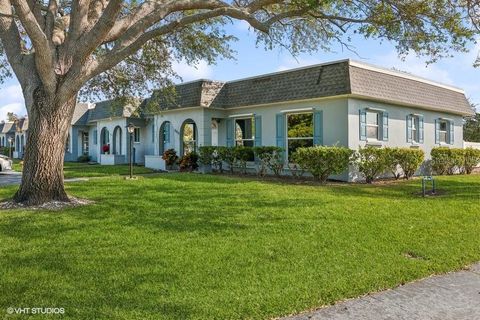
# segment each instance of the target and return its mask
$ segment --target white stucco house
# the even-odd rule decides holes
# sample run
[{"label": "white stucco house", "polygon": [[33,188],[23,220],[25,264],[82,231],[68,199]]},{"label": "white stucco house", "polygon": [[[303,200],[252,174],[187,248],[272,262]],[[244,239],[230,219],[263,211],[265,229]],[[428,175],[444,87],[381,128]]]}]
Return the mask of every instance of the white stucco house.
[{"label": "white stucco house", "polygon": [[[134,138],[134,161],[156,169],[163,169],[164,165],[161,156],[166,149],[173,148],[181,155],[200,146],[216,145],[277,146],[284,148],[286,161],[298,146],[329,145],[339,145],[354,149],[368,145],[380,147],[406,147],[423,149],[428,159],[431,148],[438,146],[463,148],[463,117],[474,115],[463,90],[405,73],[350,60],[343,60],[232,81],[224,82],[203,79],[177,85],[175,96],[165,96],[159,90],[135,108],[130,104],[113,106],[113,101],[106,101],[92,105],[79,104],[76,111],[67,148],[66,160],[73,161],[83,154],[89,154],[93,160],[108,165],[128,162],[128,139],[125,127],[132,122],[136,127]],[[341,178],[345,180],[356,180],[356,175],[352,171]],[[300,122],[307,124],[305,130],[291,130]]]}]

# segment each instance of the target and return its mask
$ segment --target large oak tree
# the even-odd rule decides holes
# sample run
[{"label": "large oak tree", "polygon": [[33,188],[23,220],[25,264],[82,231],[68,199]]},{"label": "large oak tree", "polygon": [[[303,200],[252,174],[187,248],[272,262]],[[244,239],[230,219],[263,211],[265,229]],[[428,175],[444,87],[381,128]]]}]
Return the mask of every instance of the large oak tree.
[{"label": "large oak tree", "polygon": [[239,19],[247,22],[255,32],[259,44],[267,48],[284,47],[294,54],[328,48],[336,41],[348,46],[348,38],[354,33],[394,42],[400,55],[411,51],[428,56],[431,62],[454,51],[462,51],[474,37],[475,21],[479,11],[475,0],[406,0],[402,1],[380,0],[250,0],[223,1],[219,0],[154,0],[150,1],[90,0],[0,0],[0,78],[15,75],[22,87],[29,118],[29,139],[24,155],[24,169],[21,185],[13,200],[30,205],[39,204],[52,200],[69,201],[63,186],[63,167],[64,147],[75,104],[80,95],[99,94],[105,97],[121,95],[142,95],[152,86],[165,86],[174,75],[170,64],[176,60],[192,63],[204,60],[213,63],[219,57],[232,57],[234,53],[229,45],[234,38],[225,31],[225,25]]}]

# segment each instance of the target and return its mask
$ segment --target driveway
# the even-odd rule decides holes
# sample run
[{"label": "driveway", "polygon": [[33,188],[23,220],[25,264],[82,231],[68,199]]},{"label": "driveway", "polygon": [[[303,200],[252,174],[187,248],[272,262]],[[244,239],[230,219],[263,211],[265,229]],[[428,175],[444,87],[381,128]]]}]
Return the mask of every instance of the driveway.
[{"label": "driveway", "polygon": [[21,174],[20,172],[10,171],[6,171],[4,172],[0,172],[0,186],[4,186],[11,185],[20,184],[22,175]]},{"label": "driveway", "polygon": [[[4,172],[0,172],[0,187],[3,186],[12,185],[16,185],[20,184],[22,175],[21,172],[10,171],[6,171]],[[65,179],[65,182],[67,182],[88,181],[88,179],[86,178],[73,178],[69,179]]]},{"label": "driveway", "polygon": [[341,302],[333,306],[283,319],[285,320],[382,320],[480,320],[480,263],[471,267],[467,270],[431,277],[401,286],[394,289],[372,294],[359,298]]}]

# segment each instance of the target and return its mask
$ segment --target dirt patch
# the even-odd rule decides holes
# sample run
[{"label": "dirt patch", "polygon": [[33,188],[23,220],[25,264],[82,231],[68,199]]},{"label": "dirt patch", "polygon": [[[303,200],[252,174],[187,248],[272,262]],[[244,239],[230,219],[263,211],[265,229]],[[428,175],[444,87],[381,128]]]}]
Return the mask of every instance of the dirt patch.
[{"label": "dirt patch", "polygon": [[31,210],[40,210],[59,211],[64,209],[76,207],[93,204],[94,201],[72,197],[70,197],[70,202],[57,201],[53,201],[45,203],[41,205],[35,206],[27,206],[23,204],[15,202],[11,200],[5,201],[0,203],[0,210],[14,210],[18,209]]}]

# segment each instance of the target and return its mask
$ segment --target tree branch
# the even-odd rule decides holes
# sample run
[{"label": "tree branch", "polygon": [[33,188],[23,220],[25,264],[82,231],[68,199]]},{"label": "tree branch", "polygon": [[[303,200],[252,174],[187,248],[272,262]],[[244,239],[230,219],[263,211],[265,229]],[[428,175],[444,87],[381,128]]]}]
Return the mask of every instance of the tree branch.
[{"label": "tree branch", "polygon": [[53,93],[56,87],[56,78],[54,70],[54,66],[53,51],[42,28],[35,17],[28,4],[25,0],[11,0],[14,6],[17,14],[28,35],[37,54],[35,54],[35,61],[40,78],[45,88],[46,92]]}]

